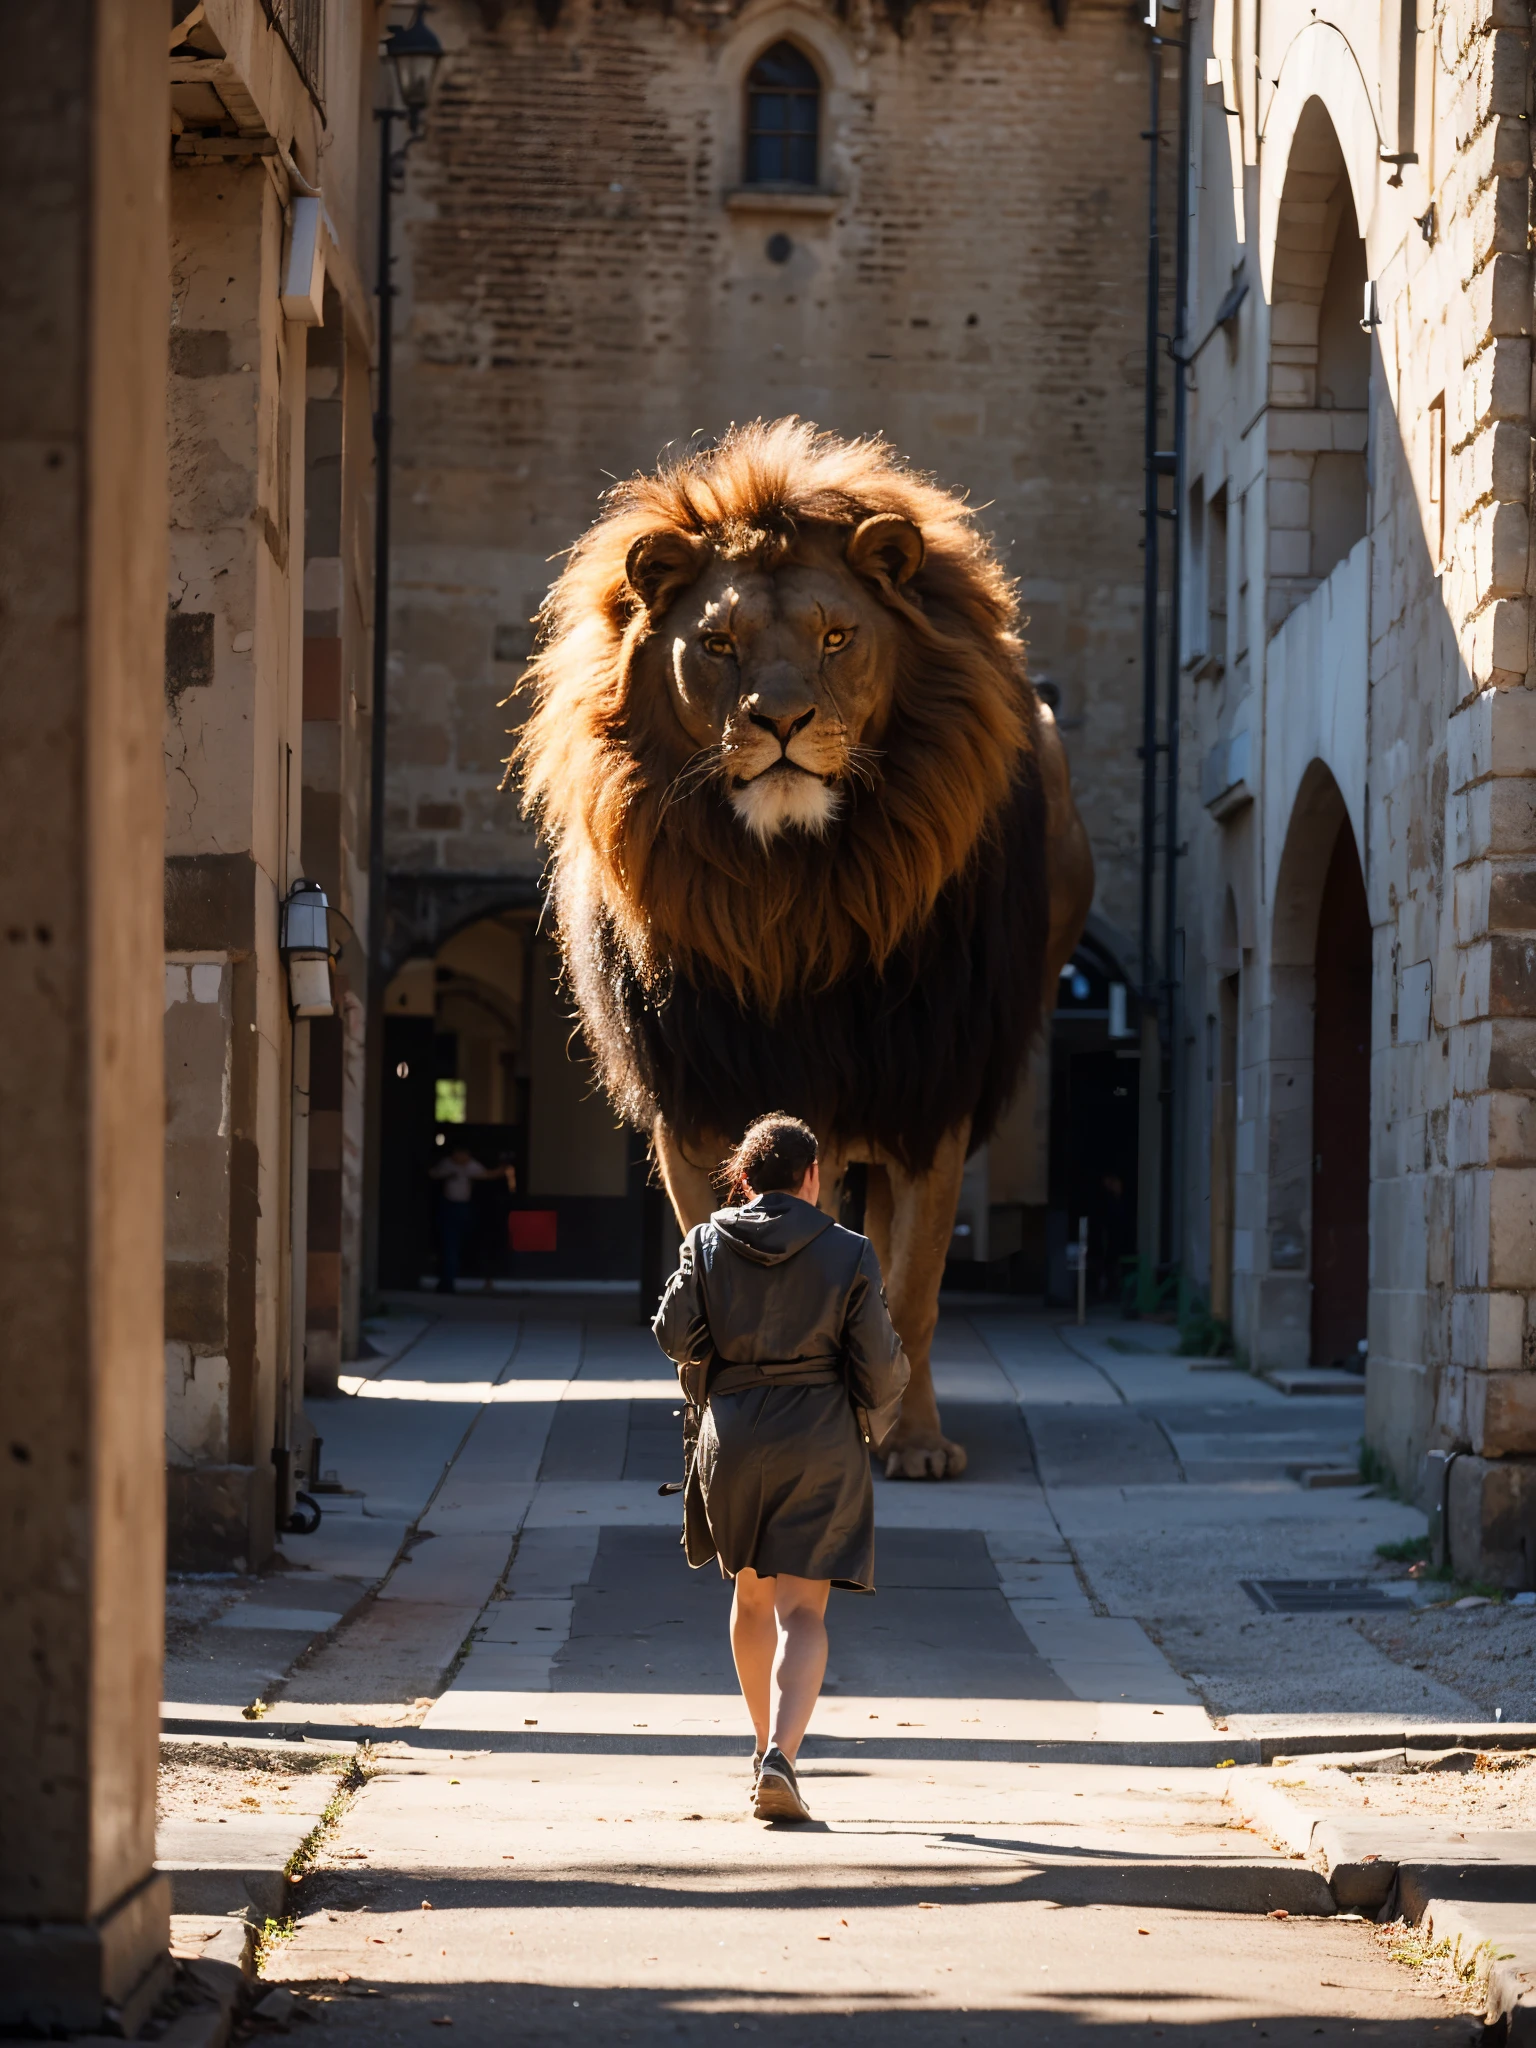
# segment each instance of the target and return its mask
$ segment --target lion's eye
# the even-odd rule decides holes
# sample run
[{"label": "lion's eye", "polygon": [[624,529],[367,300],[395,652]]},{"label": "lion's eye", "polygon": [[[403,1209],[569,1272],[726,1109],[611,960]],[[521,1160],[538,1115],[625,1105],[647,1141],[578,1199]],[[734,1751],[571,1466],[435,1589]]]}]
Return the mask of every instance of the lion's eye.
[{"label": "lion's eye", "polygon": [[726,635],[706,635],[703,640],[704,650],[711,656],[717,658],[727,658],[734,653],[733,641]]},{"label": "lion's eye", "polygon": [[850,637],[849,632],[845,629],[832,629],[825,633],[823,643],[824,651],[835,651],[846,645]]}]

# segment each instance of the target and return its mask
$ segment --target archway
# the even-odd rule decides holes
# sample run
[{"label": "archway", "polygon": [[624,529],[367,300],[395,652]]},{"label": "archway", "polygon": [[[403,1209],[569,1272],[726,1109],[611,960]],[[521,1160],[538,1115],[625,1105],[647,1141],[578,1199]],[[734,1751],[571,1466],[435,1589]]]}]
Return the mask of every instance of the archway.
[{"label": "archway", "polygon": [[1298,793],[1277,879],[1269,989],[1267,1257],[1261,1263],[1260,1339],[1264,1364],[1360,1367],[1369,1289],[1370,1089],[1372,934],[1356,840],[1336,781],[1320,762],[1312,763]]},{"label": "archway", "polygon": [[[473,1212],[461,1233],[460,1284],[493,1293],[580,1281],[632,1281],[639,1273],[644,1146],[615,1122],[573,1026],[553,944],[537,930],[537,914],[518,907],[476,917],[445,938],[433,953],[409,959],[396,971],[384,998],[379,1246],[381,1285],[409,1291],[436,1285],[441,1274],[443,1185],[434,1171],[456,1151],[466,1151],[491,1177],[472,1184]],[[515,1193],[499,1174],[508,1165],[516,1175]]]},{"label": "archway", "polygon": [[1278,212],[1272,282],[1268,486],[1269,527],[1268,630],[1271,634],[1365,535],[1367,519],[1367,442],[1371,341],[1361,323],[1367,260],[1340,141],[1322,101],[1308,100],[1295,131]]}]

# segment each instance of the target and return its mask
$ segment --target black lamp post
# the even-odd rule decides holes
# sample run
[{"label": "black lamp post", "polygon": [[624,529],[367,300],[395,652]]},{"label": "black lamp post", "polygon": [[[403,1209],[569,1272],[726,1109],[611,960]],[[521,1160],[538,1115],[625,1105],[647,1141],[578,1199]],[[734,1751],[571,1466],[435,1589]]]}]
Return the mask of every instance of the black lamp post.
[{"label": "black lamp post", "polygon": [[[403,187],[406,151],[419,138],[444,48],[426,22],[427,0],[418,0],[408,24],[393,26],[382,47],[399,101],[374,110],[380,129],[378,252],[378,379],[374,431],[376,458],[375,576],[369,863],[369,973],[375,996],[382,995],[381,973],[384,935],[384,803],[386,762],[392,421],[392,264],[392,198]],[[394,123],[403,118],[408,122],[408,136],[397,150],[393,140]]]},{"label": "black lamp post", "polygon": [[[406,151],[420,136],[444,50],[426,21],[428,0],[416,0],[409,22],[392,28],[384,42],[385,74],[399,100],[374,110],[380,135],[378,242],[378,375],[374,427],[376,474],[373,676],[370,778],[368,949],[369,1009],[368,1174],[377,1208],[382,1020],[386,918],[384,810],[387,749],[387,690],[389,647],[393,301],[392,198],[404,185]],[[404,118],[409,131],[398,149],[394,142],[394,124]],[[376,1213],[372,1221],[376,1259]]]}]

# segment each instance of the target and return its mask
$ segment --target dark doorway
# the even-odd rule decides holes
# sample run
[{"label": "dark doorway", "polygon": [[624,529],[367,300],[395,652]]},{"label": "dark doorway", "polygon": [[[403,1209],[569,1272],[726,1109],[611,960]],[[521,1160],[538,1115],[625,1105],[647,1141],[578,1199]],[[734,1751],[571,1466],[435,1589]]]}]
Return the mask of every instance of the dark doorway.
[{"label": "dark doorway", "polygon": [[1366,1336],[1369,1277],[1369,1167],[1372,934],[1363,878],[1348,822],[1339,831],[1323,888],[1316,941],[1313,1114],[1311,1359],[1315,1365],[1361,1367]]},{"label": "dark doorway", "polygon": [[1083,1218],[1088,1221],[1088,1300],[1099,1304],[1119,1302],[1136,1261],[1139,1117],[1139,1016],[1125,978],[1108,952],[1086,938],[1063,973],[1051,1031],[1049,1151],[1049,1205],[1046,1217],[1046,1301],[1070,1302],[1076,1299],[1076,1277],[1069,1263],[1068,1244],[1077,1240]]}]

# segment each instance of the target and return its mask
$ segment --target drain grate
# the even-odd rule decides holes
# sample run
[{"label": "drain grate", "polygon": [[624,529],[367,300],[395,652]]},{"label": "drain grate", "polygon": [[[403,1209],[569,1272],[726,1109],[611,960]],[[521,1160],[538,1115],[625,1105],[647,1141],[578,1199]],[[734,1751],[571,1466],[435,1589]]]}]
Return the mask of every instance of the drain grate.
[{"label": "drain grate", "polygon": [[1377,1582],[1342,1579],[1318,1580],[1242,1580],[1238,1583],[1261,1611],[1297,1614],[1308,1613],[1346,1613],[1400,1609],[1412,1602],[1415,1589],[1411,1581]]}]

